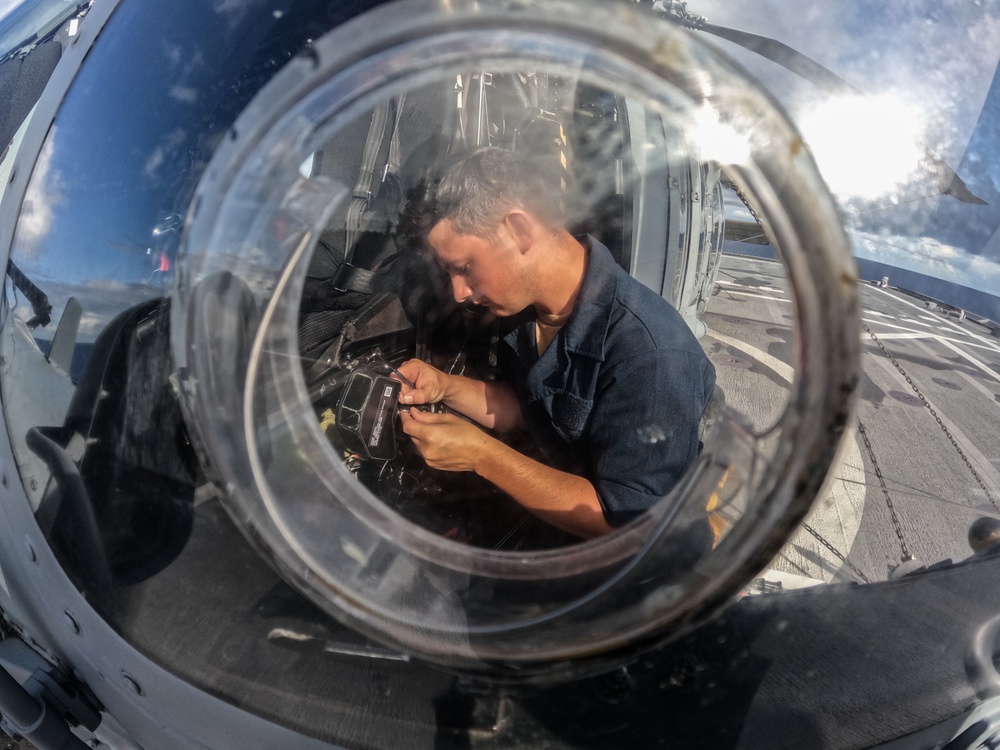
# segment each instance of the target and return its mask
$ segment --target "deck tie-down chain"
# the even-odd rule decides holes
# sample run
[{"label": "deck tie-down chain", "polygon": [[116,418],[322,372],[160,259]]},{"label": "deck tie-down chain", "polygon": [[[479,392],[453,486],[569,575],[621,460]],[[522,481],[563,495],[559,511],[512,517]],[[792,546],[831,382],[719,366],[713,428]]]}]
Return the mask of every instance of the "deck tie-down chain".
[{"label": "deck tie-down chain", "polygon": [[857,421],[859,433],[863,440],[867,452],[886,502],[894,529],[900,544],[903,562],[912,560],[913,556],[909,549],[903,533],[902,527],[875,453],[863,423],[859,417]]},{"label": "deck tie-down chain", "polygon": [[892,354],[864,322],[863,327],[913,390],[947,437],[973,476],[994,509],[1000,514],[1000,507],[980,475],[976,470],[956,439],[924,395]]},{"label": "deck tie-down chain", "polygon": [[[949,440],[995,510],[1000,514],[1000,507],[982,478],[953,435],[919,388],[909,376],[899,362],[878,338],[868,325],[862,322],[863,328],[877,345],[909,385]],[[914,559],[908,546],[897,514],[872,446],[862,423],[858,418],[858,427],[884,496],[901,549],[903,562]],[[762,231],[767,236],[763,223],[746,196],[736,183],[730,181],[729,185],[736,193]],[[860,572],[824,538],[807,524],[802,524],[808,531],[856,572]]]},{"label": "deck tie-down chain", "polygon": [[811,526],[804,521],[801,526],[827,549],[833,554],[859,578],[865,583],[871,583],[871,581],[860,568],[850,561],[833,545]]},{"label": "deck tie-down chain", "polygon": [[[819,532],[807,523],[803,522],[802,527],[847,567],[864,583],[872,582],[859,567],[850,561],[828,540]],[[870,444],[865,436],[865,441],[884,492],[901,546],[904,560],[912,559],[903,535],[899,522]],[[761,218],[746,195],[735,181],[728,179],[725,184],[735,192],[752,217],[764,236],[773,247],[773,243],[765,227]],[[863,431],[863,427],[859,421],[859,427]]]}]

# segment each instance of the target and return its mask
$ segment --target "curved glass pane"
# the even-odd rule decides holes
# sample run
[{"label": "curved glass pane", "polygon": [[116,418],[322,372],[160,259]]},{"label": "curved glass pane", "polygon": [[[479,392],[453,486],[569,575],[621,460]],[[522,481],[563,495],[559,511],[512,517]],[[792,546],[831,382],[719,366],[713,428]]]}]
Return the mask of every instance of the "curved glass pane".
[{"label": "curved glass pane", "polygon": [[[293,86],[267,93],[273,121],[246,119],[261,88],[280,71],[330,70],[322,37],[375,3],[123,2],[80,70],[37,158],[19,214],[5,289],[0,372],[6,422],[28,502],[68,575],[125,640],[174,674],[248,711],[343,746],[466,745],[647,746],[666,740],[691,745],[871,747],[948,720],[927,747],[969,730],[976,743],[987,738],[996,679],[990,663],[1000,472],[995,430],[1000,359],[996,262],[997,9],[991,4],[799,4],[793,14],[780,3],[635,3],[652,14],[618,32],[635,44],[641,27],[683,32],[733,57],[787,113],[802,141],[721,107],[712,115],[667,107],[655,81],[616,79],[610,44],[578,56],[578,69],[544,56],[545,46],[490,57],[444,3],[438,30],[465,51],[445,61],[440,40],[413,69],[368,50],[371,77],[316,81],[317,98],[289,124]],[[454,300],[455,287],[421,237],[411,245],[394,210],[435,164],[479,144],[527,154],[589,197],[573,231],[593,234],[618,266],[676,309],[713,367],[725,403],[704,425],[703,448],[677,492],[593,541],[541,521],[490,483],[430,468],[390,410],[372,397],[413,357],[478,378],[502,378],[512,365],[496,320]],[[809,151],[838,205],[828,218],[847,229],[861,276],[861,330],[817,288],[799,286],[812,270],[789,260],[790,226],[780,207],[796,203],[777,168],[732,153],[731,133],[774,133],[790,160]],[[830,455],[804,467],[783,463],[813,426],[807,383],[841,359],[818,346],[811,328],[844,330],[862,351],[858,413],[822,426],[847,435],[835,474],[790,539],[773,510],[794,493],[816,494]],[[647,624],[722,580],[749,582],[713,590],[726,611],[664,647]],[[550,686],[521,691],[425,667],[412,653],[484,672],[543,657]],[[13,15],[0,20],[0,101],[14,69],[55,60],[54,48],[19,35]],[[205,175],[218,153],[245,147],[248,125],[290,136],[242,173]],[[710,517],[714,547],[675,574],[667,546],[642,553]],[[397,124],[400,158],[390,156],[392,126],[383,130],[367,189],[358,189],[372,122],[382,108]],[[19,159],[28,110],[4,122],[0,177]],[[570,612],[570,627],[531,641],[492,639]],[[508,50],[562,25],[549,19],[497,34]],[[223,207],[237,234],[198,234],[197,224]],[[421,16],[403,10],[376,25],[409,33]],[[738,570],[725,567],[740,544],[764,551]],[[63,44],[71,31],[62,4],[29,3],[52,11]],[[662,442],[663,423],[633,425],[645,445]],[[348,241],[354,203],[363,204],[362,242]],[[380,417],[395,441],[388,459],[374,430]],[[650,45],[649,61],[671,60],[676,47]],[[208,189],[237,183],[243,205]],[[851,287],[849,267],[825,281]],[[600,598],[624,579],[627,593]],[[800,717],[793,731],[774,715]]]},{"label": "curved glass pane", "polygon": [[[199,187],[182,252],[172,321],[182,397],[197,443],[227,491],[230,512],[250,540],[312,600],[353,627],[434,662],[525,675],[552,669],[552,661],[626,648],[638,635],[666,629],[742,585],[731,578],[803,514],[833,452],[850,405],[856,339],[811,310],[818,306],[852,319],[852,271],[835,213],[797,138],[763,96],[744,93],[745,81],[703,49],[679,47],[677,61],[647,56],[656,38],[611,37],[600,56],[557,6],[543,11],[566,30],[527,33],[515,43],[495,35],[517,13],[454,8],[470,25],[459,35],[434,6],[414,4],[409,18],[382,14],[316,42],[316,61],[293,64],[246,109]],[[756,426],[726,402],[699,337],[720,260],[723,174],[760,205],[799,292],[796,319],[810,323],[792,355],[802,374],[787,381],[790,396],[769,424]],[[606,25],[625,19],[594,7]]]}]

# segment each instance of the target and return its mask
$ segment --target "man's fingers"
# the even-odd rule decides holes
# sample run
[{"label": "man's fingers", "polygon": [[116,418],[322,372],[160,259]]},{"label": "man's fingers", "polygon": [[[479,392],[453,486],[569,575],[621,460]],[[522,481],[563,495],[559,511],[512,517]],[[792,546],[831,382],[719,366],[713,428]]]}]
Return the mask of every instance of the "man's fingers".
[{"label": "man's fingers", "polygon": [[400,365],[397,372],[411,382],[403,384],[399,399],[401,403],[410,404],[421,404],[437,402],[443,398],[442,381],[443,374],[431,365],[418,359],[410,359]]},{"label": "man's fingers", "polygon": [[416,439],[423,431],[423,427],[418,421],[414,419],[410,410],[400,410],[400,423],[404,432],[412,438]]},{"label": "man's fingers", "polygon": [[405,431],[412,436],[418,432],[422,431],[423,426],[430,426],[441,423],[439,417],[448,416],[431,413],[414,408],[412,409],[400,409],[400,415],[401,423]]},{"label": "man's fingers", "polygon": [[434,425],[447,423],[456,418],[452,415],[445,413],[437,413],[416,409],[408,410],[408,415],[413,421],[429,425]]},{"label": "man's fingers", "polygon": [[402,382],[397,375],[393,374],[389,376],[401,383],[401,389],[398,398],[398,402],[406,404],[424,404],[430,401],[429,395],[422,387],[414,387]]},{"label": "man's fingers", "polygon": [[399,396],[399,402],[406,404],[421,404],[426,403],[426,395],[419,389],[413,389],[409,388],[404,384]]},{"label": "man's fingers", "polygon": [[423,363],[421,360],[409,359],[401,364],[398,369],[400,373],[412,381],[415,379]]}]

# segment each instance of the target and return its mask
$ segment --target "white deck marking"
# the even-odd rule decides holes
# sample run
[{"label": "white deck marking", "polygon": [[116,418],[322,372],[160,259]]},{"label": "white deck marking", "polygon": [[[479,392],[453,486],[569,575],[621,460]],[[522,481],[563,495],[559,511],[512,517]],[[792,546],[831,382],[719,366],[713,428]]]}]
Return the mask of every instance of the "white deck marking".
[{"label": "white deck marking", "polygon": [[[951,375],[960,379],[969,387],[973,388],[985,397],[985,401],[993,406],[993,408],[1000,408],[1000,405],[994,397],[994,392],[989,389],[977,378],[961,369],[956,368],[950,372]],[[941,354],[939,350],[935,350],[929,343],[918,342],[917,346],[931,357],[941,358]]]},{"label": "white deck marking", "polygon": [[[851,549],[860,528],[866,497],[865,479],[862,460],[855,429],[850,429],[850,434],[841,445],[837,459],[824,488],[817,498],[807,522],[836,548],[846,555]],[[807,549],[826,563],[816,577],[828,582],[834,580],[843,563],[822,546],[803,528],[799,528],[782,550],[785,555],[805,563],[813,569],[817,563],[804,559],[797,549]],[[795,375],[794,368],[769,354],[743,341],[709,330],[708,337],[739,350],[770,369],[791,386]],[[851,573],[844,573],[850,579]]]},{"label": "white deck marking", "polygon": [[707,335],[720,342],[738,349],[749,355],[775,372],[791,386],[795,373],[794,368],[769,354],[747,343],[710,329]]},{"label": "white deck marking", "polygon": [[[875,332],[878,338],[886,340],[918,338],[929,339],[936,339],[943,342],[948,341],[953,344],[981,349],[1000,354],[996,346],[965,340],[954,340],[940,334],[929,331],[916,331],[911,328],[862,318],[865,322],[908,332],[903,334],[879,331]],[[861,339],[865,340],[870,338],[866,332],[862,332]],[[967,337],[976,335],[966,333]]]},{"label": "white deck marking", "polygon": [[933,337],[947,347],[957,353],[993,379],[1000,382],[1000,375],[996,371],[989,367],[981,361],[963,350],[950,341],[940,336]]},{"label": "white deck marking", "polygon": [[[886,333],[877,333],[880,340],[930,339],[939,338],[935,335],[928,332]],[[864,341],[871,341],[871,338],[867,332],[861,332],[860,338]]]},{"label": "white deck marking", "polygon": [[745,284],[740,284],[732,281],[718,280],[717,283],[722,286],[728,286],[737,287],[743,289],[756,289],[761,291],[765,291],[773,293],[784,294],[788,292],[784,289],[767,286],[749,286]]},{"label": "white deck marking", "polygon": [[[963,346],[967,346],[985,350],[996,353],[998,352],[995,347],[964,340],[960,341],[956,341],[952,340],[952,343],[958,344]],[[946,338],[937,334],[937,338]]]},{"label": "white deck marking", "polygon": [[[980,341],[980,342],[1000,354],[1000,342],[996,343],[983,336],[967,331],[951,321],[951,319],[941,318],[940,322],[950,327],[953,331],[962,333]],[[922,311],[923,308],[886,290],[875,287],[870,288],[887,295],[896,301]]]},{"label": "white deck marking", "polygon": [[[911,327],[888,323],[881,321],[870,320],[863,318],[861,319],[865,322],[891,328],[916,333],[921,331],[916,331]],[[921,332],[925,335],[934,335],[929,331]],[[916,322],[917,325],[926,325],[921,323]]]},{"label": "white deck marking", "polygon": [[[901,355],[926,352],[932,360],[951,358],[952,380],[966,386],[967,392],[987,399],[991,406],[981,408],[984,424],[978,420],[975,428],[954,416],[942,419],[990,488],[1000,487],[1000,464],[994,465],[996,451],[985,447],[978,449],[968,438],[973,434],[988,433],[989,419],[996,419],[1000,397],[993,398],[1000,375],[990,368],[1000,360],[1000,337],[990,335],[990,330],[975,324],[975,315],[967,322],[959,322],[956,318],[934,313],[921,302],[894,290],[877,289],[888,297],[883,301],[877,299],[874,286],[870,292],[863,292],[861,314],[877,337],[892,351],[898,348]],[[833,482],[833,492],[823,492],[810,516],[809,523],[841,551],[859,564],[873,580],[882,580],[882,557],[891,558],[898,555],[898,548],[890,550],[893,535],[872,477],[865,473],[859,439],[846,439],[842,447],[846,461],[840,464],[838,480]],[[941,508],[943,517],[950,511],[972,515],[979,513],[979,506],[956,505],[953,509],[947,502],[931,496],[925,498],[907,494],[907,487],[895,488],[896,480],[891,480],[906,531],[920,528],[928,533],[923,538],[911,540],[916,546],[934,550],[927,559],[960,558],[966,556],[965,535],[960,528],[956,537],[952,528],[933,529],[936,508]],[[834,556],[824,550],[818,542],[799,531],[768,567],[810,575],[828,580],[850,574]],[[863,368],[885,389],[899,388],[906,392],[902,379],[887,357],[864,346]],[[769,368],[780,389],[783,377],[795,374],[789,366],[761,356],[744,345],[710,333],[710,340],[731,344],[734,352],[741,351],[747,353],[747,358]],[[911,474],[910,462],[924,460],[908,451],[898,454],[888,449],[899,444],[890,435],[886,448],[890,470],[905,478]],[[759,296],[768,291],[759,287],[748,287],[728,282],[724,288],[730,295],[720,295],[720,301]],[[946,404],[963,396],[934,391],[935,395]],[[976,486],[964,487],[963,494],[977,499],[983,492]],[[778,301],[768,301],[761,312],[773,317]],[[740,271],[767,266],[765,261],[747,261]],[[864,419],[891,419],[894,414],[873,412]],[[866,525],[851,535],[855,520],[863,517]],[[848,480],[848,464],[852,464],[859,479]],[[866,494],[873,503],[868,508],[870,515],[861,513],[866,506]],[[742,383],[740,371],[732,375],[732,383]],[[758,408],[753,399],[738,408]],[[918,425],[923,425],[916,411],[905,410],[906,415],[914,414]],[[842,544],[838,527],[851,538]],[[847,450],[857,455],[855,460],[846,457]],[[970,431],[967,437],[955,422]],[[889,307],[872,310],[868,306],[877,307],[883,303]],[[739,317],[732,305],[728,314]],[[870,339],[865,332],[860,338],[862,342]],[[779,402],[772,411],[784,409]],[[853,491],[855,495],[843,493],[844,488]],[[754,342],[764,347],[764,339]],[[861,414],[867,414],[863,401]],[[912,515],[908,510],[910,505],[915,506]],[[784,292],[773,297],[786,297]],[[838,567],[843,573],[834,574]]]},{"label": "white deck marking", "polygon": [[769,300],[787,303],[792,301],[784,298],[778,298],[757,294],[727,290],[726,291],[728,294],[765,300]]}]

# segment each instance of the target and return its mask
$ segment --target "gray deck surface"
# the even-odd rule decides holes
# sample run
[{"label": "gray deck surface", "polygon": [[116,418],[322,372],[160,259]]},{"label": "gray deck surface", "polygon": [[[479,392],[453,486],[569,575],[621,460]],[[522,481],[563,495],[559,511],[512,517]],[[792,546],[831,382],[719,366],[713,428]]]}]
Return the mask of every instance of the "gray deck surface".
[{"label": "gray deck surface", "polygon": [[[930,564],[949,558],[960,561],[971,554],[967,541],[968,526],[979,516],[999,513],[951,440],[902,374],[866,331],[862,331],[862,381],[855,428],[828,494],[818,501],[808,523],[872,581],[884,580],[903,557],[903,548],[922,563]],[[925,301],[894,289],[881,289],[867,284],[861,286],[862,318],[936,411],[996,502],[1000,497],[1000,454],[996,426],[1000,416],[1000,342],[982,325],[929,309]],[[781,264],[738,256],[724,256],[717,291],[704,316],[710,332],[702,342],[716,367],[728,404],[742,411],[759,430],[775,424],[785,408],[794,347],[793,309]],[[826,581],[859,578],[814,536],[801,529],[772,564],[772,569]],[[880,468],[890,497],[887,502],[875,472],[872,453]],[[863,424],[872,447],[869,451],[857,431],[857,419]]]},{"label": "gray deck surface", "polygon": [[[259,604],[284,588],[257,555],[247,548],[215,502],[204,504],[189,546],[168,572],[131,589],[123,602],[129,641],[183,677],[255,713],[350,746],[446,746],[455,737],[477,737],[476,746],[509,741],[507,731],[493,732],[502,705],[488,695],[481,733],[441,723],[453,713],[426,696],[451,696],[453,677],[417,664],[334,658],[322,651],[322,638],[343,639],[350,635],[296,609],[270,616]],[[857,333],[863,340],[863,372],[857,416],[870,437],[870,453],[855,429],[826,495],[819,499],[808,523],[858,570],[846,565],[814,535],[800,529],[761,578],[788,575],[825,581],[868,579],[883,582],[903,557],[903,546],[925,564],[971,556],[966,537],[970,524],[982,514],[999,514],[954,445],[896,367],[864,330]],[[862,286],[863,318],[940,416],[994,499],[1000,498],[1000,465],[994,426],[1000,417],[1000,343],[986,327],[929,310],[924,302],[899,291]],[[718,287],[704,316],[710,333],[701,341],[714,362],[729,405],[741,411],[761,432],[777,422],[785,409],[795,343],[793,310],[780,264],[737,256],[724,256]],[[317,647],[297,650],[270,640],[268,635],[287,622],[301,632],[317,632]],[[829,714],[833,726],[850,696],[820,685],[817,716]],[[562,747],[537,719],[512,713],[511,722]],[[871,695],[851,710],[886,718],[885,710]],[[934,697],[939,717],[920,703],[927,722],[947,716],[955,707]],[[810,670],[785,666],[771,677],[779,681]],[[896,521],[874,471],[873,457],[880,465]],[[1,738],[0,750],[27,750],[32,746]],[[799,652],[781,647],[771,658],[788,660]],[[870,599],[876,606],[889,593],[872,586]],[[820,675],[834,674],[806,649]],[[747,741],[757,736],[750,725],[744,729]],[[845,598],[856,587],[838,587]],[[968,702],[967,689],[956,700]],[[186,600],[187,608],[168,604]],[[781,644],[780,633],[768,637]]]}]

